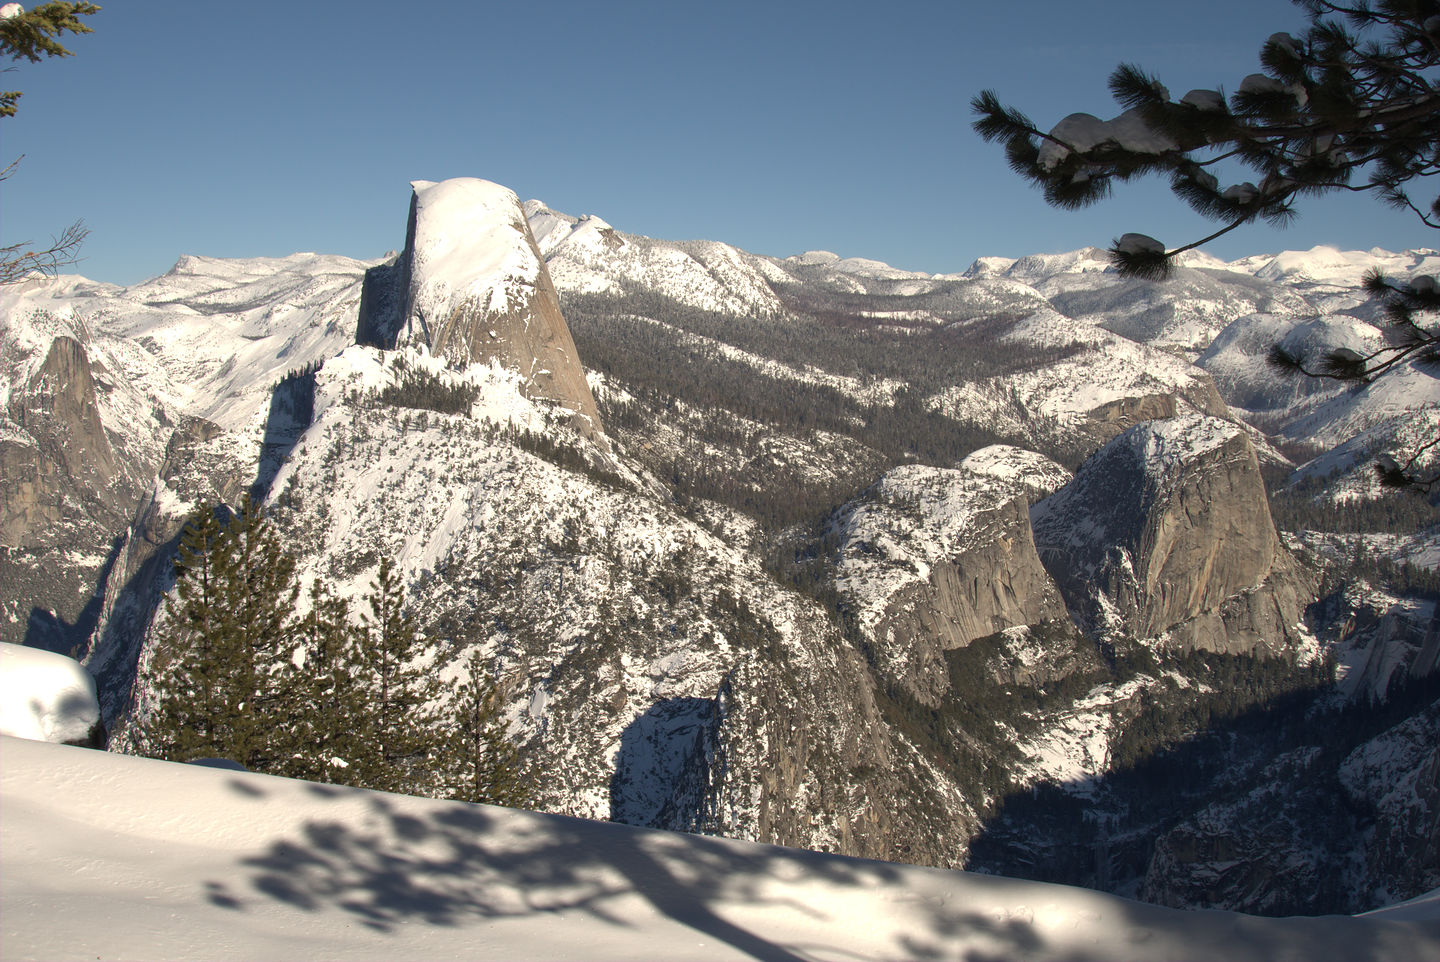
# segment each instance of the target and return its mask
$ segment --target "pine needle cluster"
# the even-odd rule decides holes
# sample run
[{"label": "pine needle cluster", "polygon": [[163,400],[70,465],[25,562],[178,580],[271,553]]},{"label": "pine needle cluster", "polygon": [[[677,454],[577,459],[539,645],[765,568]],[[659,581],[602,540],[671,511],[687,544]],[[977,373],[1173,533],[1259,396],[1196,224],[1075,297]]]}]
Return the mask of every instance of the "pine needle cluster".
[{"label": "pine needle cluster", "polygon": [[[1410,197],[1409,186],[1440,171],[1440,4],[1430,0],[1383,0],[1346,4],[1320,0],[1295,0],[1310,20],[1303,37],[1280,32],[1267,39],[1260,51],[1261,72],[1246,76],[1228,98],[1219,90],[1192,90],[1177,101],[1157,77],[1132,64],[1121,64],[1110,77],[1110,92],[1125,112],[1110,121],[1075,113],[1047,132],[987,90],[973,98],[974,128],[985,140],[1002,143],[1012,169],[1041,187],[1049,203],[1065,208],[1081,207],[1108,198],[1114,183],[1149,175],[1168,176],[1172,193],[1197,212],[1223,225],[1214,233],[1180,247],[1114,242],[1112,260],[1121,274],[1156,279],[1167,277],[1175,256],[1260,219],[1281,226],[1294,219],[1298,198],[1338,191],[1369,192],[1393,207],[1411,210],[1428,226],[1440,228],[1440,195],[1423,204]],[[1228,164],[1250,169],[1255,179],[1224,186],[1216,175]]]},{"label": "pine needle cluster", "polygon": [[[1296,216],[1297,199],[1333,192],[1369,193],[1387,205],[1414,213],[1425,226],[1440,229],[1440,194],[1426,201],[1412,198],[1412,188],[1440,172],[1440,0],[1361,0],[1350,4],[1321,0],[1295,0],[1310,22],[1304,35],[1272,34],[1260,48],[1261,72],[1246,76],[1228,98],[1219,90],[1193,90],[1176,101],[1157,77],[1132,64],[1121,64],[1110,77],[1110,92],[1125,112],[1110,121],[1075,113],[1046,132],[987,90],[973,98],[974,128],[985,140],[1002,143],[1012,169],[1042,188],[1048,202],[1065,209],[1087,205],[1108,197],[1114,183],[1148,175],[1167,176],[1174,196],[1221,227],[1206,237],[1173,249],[1144,234],[1127,234],[1110,246],[1111,261],[1121,275],[1161,281],[1170,275],[1176,256],[1258,220],[1285,226]],[[1440,303],[1435,278],[1426,275],[1398,284],[1377,273],[1367,279],[1367,289],[1379,302],[1388,325],[1386,343],[1366,355],[1343,347],[1309,359],[1275,345],[1268,358],[1277,370],[1365,385],[1403,365],[1440,361],[1440,329],[1435,322]],[[1382,485],[1429,490],[1440,478],[1421,475],[1415,467],[1438,439],[1415,449],[1405,464],[1384,456],[1374,467]],[[1227,165],[1247,168],[1255,179],[1223,186],[1217,175]]]}]

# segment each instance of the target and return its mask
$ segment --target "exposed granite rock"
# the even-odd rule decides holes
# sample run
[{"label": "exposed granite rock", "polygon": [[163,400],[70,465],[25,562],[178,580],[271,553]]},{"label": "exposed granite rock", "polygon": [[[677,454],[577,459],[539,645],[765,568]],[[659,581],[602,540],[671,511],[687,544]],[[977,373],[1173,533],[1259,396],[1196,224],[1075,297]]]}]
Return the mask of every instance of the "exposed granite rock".
[{"label": "exposed granite rock", "polygon": [[1428,708],[1359,747],[1348,756],[1340,767],[1340,782],[1353,805],[1374,817],[1374,830],[1365,833],[1362,852],[1364,881],[1371,887],[1362,909],[1387,904],[1440,888],[1440,701],[1435,701]]},{"label": "exposed granite rock", "polygon": [[1210,416],[1192,415],[1138,425],[1111,441],[1084,464],[1071,484],[1031,509],[1038,552],[1080,623],[1090,631],[1152,639],[1167,634],[1175,646],[1233,652],[1263,649],[1276,653],[1295,645],[1306,586],[1275,531],[1254,450],[1243,428]]},{"label": "exposed granite rock", "polygon": [[841,510],[832,525],[839,544],[835,587],[874,652],[879,668],[925,703],[935,705],[950,685],[942,653],[1003,629],[1067,617],[1063,601],[1035,551],[1023,488],[1016,480],[984,475],[971,470],[904,466],[891,471],[859,499]]},{"label": "exposed granite rock", "polygon": [[1087,413],[1081,429],[1101,443],[1108,442],[1136,424],[1151,420],[1175,417],[1178,412],[1176,397],[1169,394],[1152,394],[1135,397],[1121,398],[1096,407]]},{"label": "exposed granite rock", "polygon": [[67,503],[77,506],[89,502],[108,509],[103,496],[118,474],[115,459],[99,416],[94,381],[84,347],[72,337],[55,337],[44,362],[26,383],[24,391],[10,398],[8,418],[18,425],[25,439],[0,441],[0,500],[0,542],[9,547],[30,547],[44,542],[49,534],[45,529],[65,517]]},{"label": "exposed granite rock", "polygon": [[370,270],[364,283],[357,340],[386,348],[420,344],[458,369],[477,363],[492,363],[519,373],[526,396],[556,402],[575,413],[574,426],[591,438],[602,436],[603,427],[554,287],[517,196],[507,189],[479,179],[465,178],[440,182],[415,181],[405,247],[395,262]]},{"label": "exposed granite rock", "polygon": [[[68,332],[51,337],[43,355],[10,345],[7,361],[18,368],[0,424],[0,586],[8,603],[20,609],[0,623],[0,639],[67,653],[82,645],[97,620],[99,597],[116,561],[116,530],[123,530],[142,490],[140,479],[147,465],[128,462],[117,455],[101,416],[94,365],[83,342]],[[48,318],[53,329],[70,330],[63,320]]]},{"label": "exposed granite rock", "polygon": [[1350,862],[1358,831],[1354,820],[1335,788],[1332,769],[1327,778],[1326,761],[1319,749],[1307,748],[1285,753],[1253,775],[1245,790],[1205,807],[1156,839],[1140,890],[1140,898],[1153,903],[1191,909],[1221,909],[1267,915],[1312,914],[1352,912],[1375,906],[1354,904]]}]

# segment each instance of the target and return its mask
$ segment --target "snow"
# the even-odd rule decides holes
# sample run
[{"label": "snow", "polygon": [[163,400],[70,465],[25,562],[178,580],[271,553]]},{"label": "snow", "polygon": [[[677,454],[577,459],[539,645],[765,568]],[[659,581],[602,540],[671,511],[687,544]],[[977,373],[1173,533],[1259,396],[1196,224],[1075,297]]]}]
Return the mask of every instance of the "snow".
[{"label": "snow", "polygon": [[1053,718],[1048,719],[1044,729],[1018,744],[1020,751],[1029,758],[1024,772],[1028,778],[1058,784],[1070,794],[1080,797],[1093,797],[1099,789],[1098,781],[1109,770],[1111,757],[1110,742],[1117,724],[1117,706],[1134,699],[1155,680],[1143,675],[1117,686],[1110,684],[1100,686]]},{"label": "snow", "polygon": [[1116,249],[1124,253],[1133,254],[1162,254],[1167,249],[1163,243],[1147,235],[1132,232],[1124,234],[1117,243]]},{"label": "snow", "polygon": [[1192,414],[1148,422],[1143,430],[1126,435],[1147,471],[1161,481],[1174,477],[1182,466],[1218,448],[1244,434],[1243,428],[1233,423],[1211,416]]},{"label": "snow", "polygon": [[1440,951],[1440,908],[1435,899],[1412,901],[1399,916],[1262,919],[1233,913],[1176,911],[1077,888],[886,863],[497,808],[376,793],[206,767],[181,765],[6,737],[0,791],[5,868],[0,884],[6,959],[562,959],[897,959],[901,958],[1152,959],[1417,959]]},{"label": "snow", "polygon": [[436,323],[464,303],[477,302],[488,312],[503,313],[522,305],[535,284],[542,265],[527,238],[526,217],[517,196],[507,188],[478,178],[457,178],[438,183],[413,181],[416,209],[411,312]]},{"label": "snow", "polygon": [[831,522],[841,545],[835,572],[835,587],[852,607],[861,626],[872,632],[883,619],[890,600],[905,587],[930,580],[931,570],[968,549],[982,527],[976,522],[1001,510],[1022,496],[1027,487],[1016,473],[997,470],[994,461],[1004,457],[1004,452],[991,452],[999,458],[981,458],[978,471],[969,468],[945,469],[919,465],[901,465],[886,473],[862,498],[843,507]]},{"label": "snow", "polygon": [[1042,498],[1057,491],[1074,477],[1069,470],[1042,454],[1009,445],[995,444],[975,451],[960,462],[959,467],[970,472],[1000,480],[1007,480],[1018,484],[1034,498]]},{"label": "snow", "polygon": [[60,654],[9,643],[0,643],[0,734],[21,738],[55,742],[85,740],[100,717],[95,685],[89,673],[75,660]]},{"label": "snow", "polygon": [[[1256,278],[1282,284],[1313,284],[1337,287],[1356,288],[1360,286],[1366,273],[1378,269],[1388,276],[1403,279],[1419,274],[1434,274],[1440,267],[1440,259],[1433,250],[1418,250],[1395,253],[1378,249],[1367,251],[1342,251],[1332,246],[1318,245],[1307,251],[1285,251],[1272,256],[1252,259],[1258,263],[1253,270]],[[1243,269],[1243,262],[1234,262],[1232,268]]]},{"label": "snow", "polygon": [[[1136,153],[1160,153],[1177,148],[1176,143],[1164,134],[1149,127],[1138,108],[1129,110],[1107,122],[1087,113],[1072,113],[1054,126],[1048,135],[1055,140],[1046,139],[1040,147],[1038,165],[1047,170],[1053,169],[1071,153],[1070,146],[1083,155],[1108,141],[1113,141],[1123,150]],[[1068,147],[1056,142],[1063,141]]]},{"label": "snow", "polygon": [[1205,89],[1196,89],[1190,91],[1182,98],[1180,102],[1204,111],[1222,111],[1225,107],[1224,96],[1215,90]]}]

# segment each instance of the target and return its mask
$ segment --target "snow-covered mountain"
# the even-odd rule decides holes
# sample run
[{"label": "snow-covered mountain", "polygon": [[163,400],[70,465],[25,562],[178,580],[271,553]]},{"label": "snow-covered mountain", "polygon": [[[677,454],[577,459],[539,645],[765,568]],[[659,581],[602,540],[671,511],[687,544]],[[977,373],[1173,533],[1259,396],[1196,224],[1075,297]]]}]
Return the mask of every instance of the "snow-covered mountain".
[{"label": "snow-covered mountain", "polygon": [[[477,653],[501,680],[507,721],[546,811],[920,864],[1040,872],[1130,892],[1168,873],[1175,893],[1198,891],[1214,859],[1177,857],[1158,842],[1315,745],[1287,711],[1326,731],[1348,696],[1393,693],[1387,710],[1306,758],[1317,789],[1346,777],[1355,812],[1331,825],[1327,846],[1365,863],[1372,805],[1393,845],[1425,838],[1430,801],[1420,787],[1398,802],[1346,758],[1423,740],[1436,660],[1426,619],[1389,617],[1391,607],[1434,611],[1409,595],[1424,572],[1383,567],[1402,549],[1429,559],[1401,528],[1429,506],[1380,498],[1366,467],[1379,449],[1400,456],[1424,440],[1438,409],[1423,369],[1358,392],[1283,386],[1259,365],[1272,337],[1327,344],[1383,336],[1352,276],[1359,260],[1402,273],[1427,270],[1430,254],[1284,255],[1229,264],[1196,257],[1166,285],[1119,284],[1093,251],[979,262],[964,274],[928,275],[819,251],[777,260],[712,242],[669,242],[622,233],[597,217],[571,217],[482,181],[417,182],[404,248],[394,257],[364,262],[310,254],[235,262],[185,256],[168,275],[125,290],[69,277],[0,289],[5,380],[3,639],[78,654],[95,675],[114,747],[127,747],[163,679],[149,657],[166,628],[176,536],[199,505],[260,497],[303,576],[359,598],[386,558],[399,570],[442,681]],[[1425,874],[1411,864],[1379,863],[1305,903],[1306,881],[1270,872],[1278,904],[1345,913],[1418,892]],[[1193,779],[1161,804],[1138,804],[1134,779],[1189,752],[1196,732],[1217,730]],[[1394,749],[1393,783],[1424,787],[1427,757]],[[1210,887],[1215,906],[1262,908],[1253,887]],[[1088,838],[1101,817],[1121,855],[1102,864]],[[1341,491],[1370,513],[1332,520]],[[1275,717],[1280,736],[1245,734],[1255,717]]]}]

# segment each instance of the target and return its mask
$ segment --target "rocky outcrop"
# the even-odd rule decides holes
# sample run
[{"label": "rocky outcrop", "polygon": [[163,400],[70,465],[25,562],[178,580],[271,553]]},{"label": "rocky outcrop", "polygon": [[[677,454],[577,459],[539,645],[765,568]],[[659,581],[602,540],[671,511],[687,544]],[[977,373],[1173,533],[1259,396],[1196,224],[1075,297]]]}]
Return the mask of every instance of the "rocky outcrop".
[{"label": "rocky outcrop", "polygon": [[1144,900],[1175,907],[1223,909],[1269,915],[1361,912],[1421,895],[1440,886],[1440,702],[1434,702],[1403,722],[1367,740],[1344,756],[1311,747],[1289,751],[1231,789],[1230,796],[1202,808],[1156,838],[1139,894]]},{"label": "rocky outcrop", "polygon": [[[106,373],[82,343],[83,325],[72,327],[60,318],[45,318],[45,324],[13,323],[2,345],[11,378],[0,425],[0,586],[7,616],[0,620],[0,639],[68,652],[82,644],[94,626],[99,609],[98,595],[116,562],[116,530],[122,530],[141,492],[139,480],[145,468],[117,454],[104,422],[98,392]],[[46,329],[64,332],[46,336]]]},{"label": "rocky outcrop", "polygon": [[488,362],[518,373],[525,396],[555,402],[575,413],[574,425],[586,435],[597,438],[604,430],[554,287],[519,200],[512,191],[484,180],[464,178],[439,182],[415,181],[406,244],[397,261],[371,270],[364,283],[357,340],[383,347],[422,346],[457,369]]},{"label": "rocky outcrop", "polygon": [[1213,417],[1193,415],[1138,425],[1109,443],[1084,464],[1071,483],[1030,512],[1039,553],[1081,625],[1098,634],[1126,634],[1140,639],[1167,635],[1174,646],[1234,652],[1262,649],[1278,652],[1294,643],[1306,588],[1272,523],[1255,452],[1242,427]]},{"label": "rocky outcrop", "polygon": [[1150,394],[1141,396],[1120,398],[1097,407],[1086,413],[1081,429],[1102,444],[1114,438],[1136,424],[1151,420],[1173,418],[1178,412],[1176,397],[1170,394]]},{"label": "rocky outcrop", "polygon": [[72,337],[55,337],[44,361],[18,394],[11,394],[8,416],[18,427],[22,438],[0,440],[0,542],[9,547],[30,547],[46,540],[46,527],[62,520],[66,505],[99,500],[117,474],[116,461],[99,416],[95,385],[85,348]]},{"label": "rocky outcrop", "polygon": [[943,469],[912,465],[894,469],[857,501],[843,508],[832,524],[837,543],[836,588],[884,671],[922,701],[934,705],[950,685],[942,653],[1007,628],[1067,617],[1063,600],[1036,553],[1022,484],[967,469]]},{"label": "rocky outcrop", "polygon": [[1156,837],[1140,889],[1140,898],[1153,903],[1190,909],[1220,909],[1266,915],[1349,913],[1377,907],[1357,902],[1352,869],[1353,852],[1360,833],[1350,808],[1344,802],[1320,750],[1307,748],[1284,753],[1249,776],[1243,789],[1231,791],[1227,798],[1211,803]]}]

